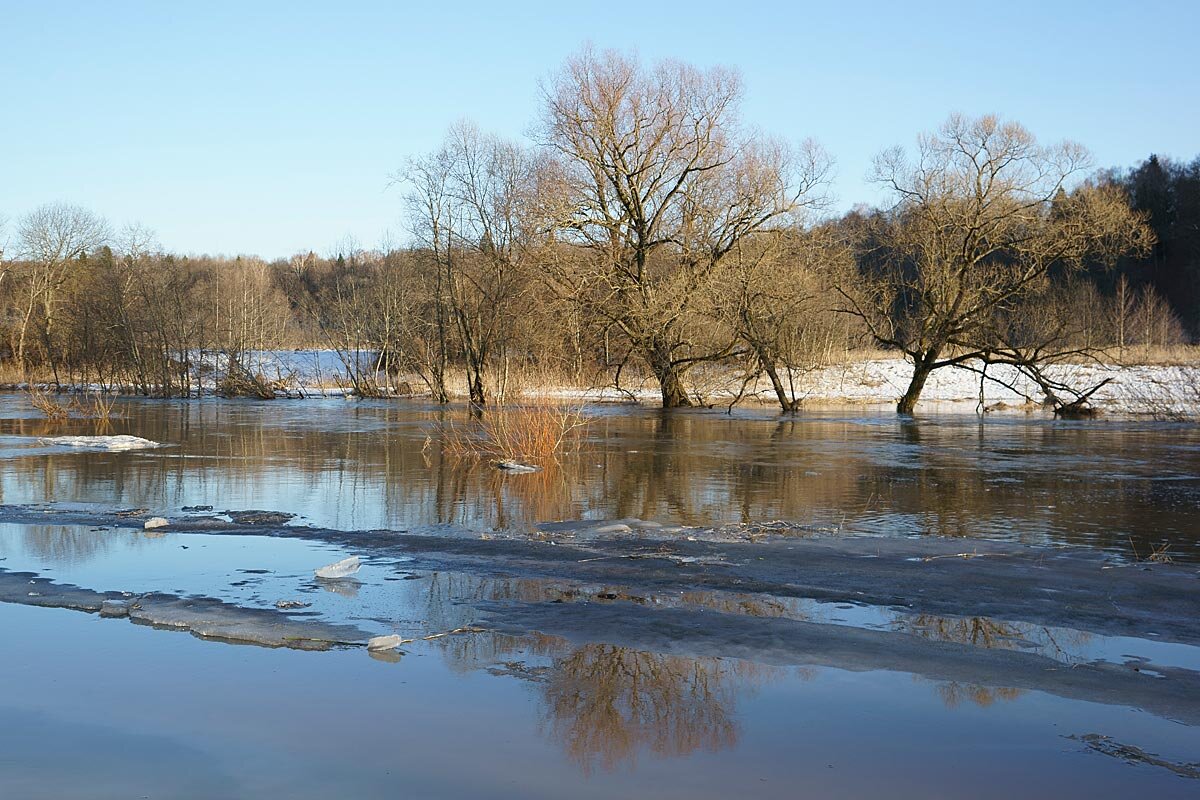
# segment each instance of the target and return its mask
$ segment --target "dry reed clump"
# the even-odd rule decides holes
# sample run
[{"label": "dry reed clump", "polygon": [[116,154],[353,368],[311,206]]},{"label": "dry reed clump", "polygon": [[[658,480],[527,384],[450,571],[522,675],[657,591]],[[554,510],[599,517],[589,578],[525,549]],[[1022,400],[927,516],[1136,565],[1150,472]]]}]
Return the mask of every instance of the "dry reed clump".
[{"label": "dry reed clump", "polygon": [[62,402],[39,386],[30,383],[26,391],[27,397],[35,409],[42,413],[49,422],[63,422],[69,419],[93,419],[107,424],[114,415],[115,398],[95,391],[81,398],[77,396],[66,402]]},{"label": "dry reed clump", "polygon": [[1138,551],[1133,541],[1132,537],[1129,537],[1129,543],[1136,562],[1146,562],[1158,564],[1173,564],[1174,562],[1169,552],[1171,545],[1170,543],[1164,542],[1157,545],[1151,545],[1148,554],[1144,555]]},{"label": "dry reed clump", "polygon": [[30,384],[27,390],[27,395],[31,405],[45,416],[48,421],[55,422],[65,421],[71,417],[71,403],[63,403],[39,387]]},{"label": "dry reed clump", "polygon": [[1133,345],[1122,348],[1114,348],[1110,353],[1115,352],[1115,360],[1118,364],[1130,366],[1194,366],[1200,363],[1200,346],[1194,345],[1179,344],[1177,345]]},{"label": "dry reed clump", "polygon": [[109,422],[114,415],[115,397],[99,393],[90,393],[85,401],[80,401],[77,397],[74,402],[81,417],[92,419],[105,423]]},{"label": "dry reed clump", "polygon": [[1172,558],[1169,554],[1170,544],[1162,544],[1152,549],[1151,553],[1147,556],[1146,560],[1153,563],[1168,564],[1174,563]]},{"label": "dry reed clump", "polygon": [[216,391],[218,395],[225,397],[246,397],[264,400],[270,400],[276,398],[276,385],[260,373],[252,372],[235,359],[230,359],[225,373],[217,384]]},{"label": "dry reed clump", "polygon": [[589,423],[576,409],[552,405],[500,407],[487,410],[482,417],[463,424],[448,423],[443,427],[442,438],[446,453],[457,458],[484,460],[494,463],[511,462],[545,467],[559,462],[560,457],[579,445],[580,436]]}]

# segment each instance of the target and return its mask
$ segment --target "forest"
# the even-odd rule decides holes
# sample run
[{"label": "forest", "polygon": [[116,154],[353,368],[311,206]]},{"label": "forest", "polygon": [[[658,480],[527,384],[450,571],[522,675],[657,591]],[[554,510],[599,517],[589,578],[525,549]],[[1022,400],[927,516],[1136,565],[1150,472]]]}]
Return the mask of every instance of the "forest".
[{"label": "forest", "polygon": [[1138,165],[1101,168],[1078,143],[1044,143],[1016,121],[954,114],[915,135],[915,146],[880,150],[871,173],[889,201],[836,214],[827,191],[835,156],[812,140],[768,137],[740,120],[743,86],[736,71],[668,62],[646,65],[627,55],[585,49],[562,65],[541,87],[541,105],[529,141],[507,141],[465,121],[452,125],[439,149],[404,159],[393,176],[408,239],[371,247],[350,240],[278,260],[169,253],[142,226],[115,228],[93,211],[61,201],[12,216],[0,233],[0,361],[6,382],[63,390],[86,386],[150,396],[190,396],[210,386],[222,394],[273,397],[278,379],[258,372],[252,354],[282,349],[323,349],[336,353],[347,387],[362,397],[425,393],[439,403],[461,398],[479,407],[517,397],[529,385],[622,386],[652,380],[666,408],[703,404],[714,380],[724,381],[738,398],[758,384],[785,413],[799,409],[806,374],[869,352],[886,351],[909,361],[912,377],[896,409],[913,412],[929,376],[939,369],[971,370],[992,381],[988,367],[1002,364],[1038,387],[1043,400],[1061,413],[1083,410],[1096,387],[1065,380],[1055,365],[1085,361],[1128,363],[1155,353],[1181,352],[1200,335],[1200,156],[1188,163],[1151,154]]}]

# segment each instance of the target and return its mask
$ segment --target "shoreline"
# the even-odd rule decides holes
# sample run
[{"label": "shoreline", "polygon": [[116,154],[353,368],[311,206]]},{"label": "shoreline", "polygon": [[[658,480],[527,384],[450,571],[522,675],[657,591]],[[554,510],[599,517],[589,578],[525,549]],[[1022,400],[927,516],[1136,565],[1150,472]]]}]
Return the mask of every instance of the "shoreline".
[{"label": "shoreline", "polygon": [[[1092,397],[1091,404],[1102,413],[1177,419],[1200,417],[1200,362],[1185,364],[1089,364],[1059,365],[1050,369],[1052,376],[1087,386],[1108,380]],[[894,406],[906,388],[912,365],[900,356],[856,359],[794,376],[801,409],[837,406]],[[344,378],[321,370],[322,357],[328,362],[328,351],[271,351],[256,355],[255,370],[266,379],[280,384],[272,399],[343,398],[428,400],[429,395],[415,375],[389,376],[391,384],[410,391],[383,390],[379,397],[361,396]],[[1027,399],[1041,396],[1038,387],[1009,367],[991,367],[990,374],[1018,388],[1019,392],[988,379],[981,388],[978,373],[948,366],[931,374],[917,408],[945,404],[987,412],[1046,413],[1041,404]],[[662,398],[652,379],[640,379],[619,388],[609,385],[581,385],[565,380],[523,378],[515,381],[497,401],[501,406],[535,403],[595,403],[657,406]],[[768,383],[761,378],[739,394],[739,377],[728,370],[695,371],[691,377],[695,407],[779,407]],[[157,397],[133,390],[131,386],[93,383],[65,385],[58,391],[53,383],[34,383],[38,391],[67,395],[96,393],[119,397]],[[237,395],[220,394],[215,379],[197,379],[194,393],[161,399],[189,399]],[[0,383],[0,391],[19,393],[30,390],[27,382]],[[450,386],[452,402],[466,401],[466,392]]]}]

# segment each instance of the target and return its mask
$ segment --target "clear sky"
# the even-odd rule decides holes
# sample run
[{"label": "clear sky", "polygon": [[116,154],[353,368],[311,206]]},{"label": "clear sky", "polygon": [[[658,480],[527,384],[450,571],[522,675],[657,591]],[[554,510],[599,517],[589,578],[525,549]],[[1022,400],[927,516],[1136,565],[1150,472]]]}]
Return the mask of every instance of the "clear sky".
[{"label": "clear sky", "polygon": [[1021,121],[1046,141],[1072,137],[1091,148],[1099,166],[1131,165],[1153,152],[1188,160],[1200,154],[1200,2],[1055,2],[733,2],[454,3],[354,2],[73,2],[0,0],[0,212],[10,223],[43,201],[83,204],[119,225],[136,220],[155,230],[165,248],[181,252],[254,253],[271,258],[311,249],[324,254],[348,234],[365,246],[405,237],[400,193],[387,179],[409,156],[434,148],[448,125],[463,117],[510,137],[524,136],[539,112],[537,83],[583,43],[634,50],[646,61],[672,56],[702,66],[724,64],[741,68],[747,89],[744,118],[769,133],[795,139],[815,137],[836,157],[839,207],[880,199],[864,178],[872,155],[886,145],[912,143],[917,132],[934,127],[952,111],[999,114]]}]

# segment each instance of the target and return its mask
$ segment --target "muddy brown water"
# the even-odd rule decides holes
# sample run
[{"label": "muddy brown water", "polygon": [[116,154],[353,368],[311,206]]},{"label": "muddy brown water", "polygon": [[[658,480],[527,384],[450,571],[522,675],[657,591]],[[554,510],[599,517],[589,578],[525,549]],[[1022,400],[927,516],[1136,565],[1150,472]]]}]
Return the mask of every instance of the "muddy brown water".
[{"label": "muddy brown water", "polygon": [[[438,444],[447,412],[420,403],[334,401],[123,401],[109,429],[82,420],[50,428],[17,396],[0,396],[0,562],[9,601],[0,605],[6,655],[0,662],[0,797],[9,797],[838,797],[1194,797],[1200,789],[1200,623],[1192,624],[1200,560],[1200,431],[1188,426],[1112,420],[1080,423],[943,413],[902,420],[885,411],[824,411],[784,420],[766,412],[657,412],[618,406],[594,407],[579,451],[542,474],[509,476],[450,457]],[[416,639],[399,651],[368,655],[359,642],[315,653],[174,633],[171,618],[103,619],[55,600],[54,586],[128,595],[219,600],[223,608],[276,612],[276,602],[294,603],[288,621]],[[125,453],[85,452],[41,444],[39,436],[130,433],[168,446]],[[317,582],[311,570],[352,553],[366,562],[350,582]],[[244,524],[183,507],[294,513]],[[145,515],[165,515],[177,525],[162,532],[138,530]]]}]

